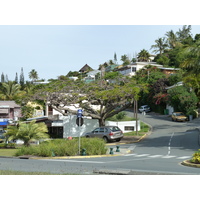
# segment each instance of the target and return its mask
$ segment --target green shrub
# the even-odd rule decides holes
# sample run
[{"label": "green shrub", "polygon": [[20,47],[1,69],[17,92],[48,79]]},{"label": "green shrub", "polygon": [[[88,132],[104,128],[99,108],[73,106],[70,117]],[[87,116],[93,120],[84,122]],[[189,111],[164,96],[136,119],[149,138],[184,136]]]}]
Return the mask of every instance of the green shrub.
[{"label": "green shrub", "polygon": [[15,148],[15,143],[7,143],[9,144],[5,143],[0,143],[0,148]]},{"label": "green shrub", "polygon": [[200,148],[198,151],[194,153],[192,159],[190,161],[193,163],[200,164]]},{"label": "green shrub", "polygon": [[102,139],[96,138],[82,138],[81,141],[81,149],[86,149],[86,154],[89,155],[101,155],[106,154],[107,150],[106,146],[105,148],[105,143]]},{"label": "green shrub", "polygon": [[[74,156],[78,154],[78,138],[76,138],[72,140],[60,139],[51,140],[43,142],[40,145],[36,146],[23,147],[18,150],[16,154],[16,156],[27,155],[32,155],[46,157],[51,157],[52,155],[59,156]],[[87,152],[86,151],[87,155],[101,155],[106,153],[107,149],[105,146],[105,142],[101,139],[95,138],[81,138],[81,149],[85,148]]]}]

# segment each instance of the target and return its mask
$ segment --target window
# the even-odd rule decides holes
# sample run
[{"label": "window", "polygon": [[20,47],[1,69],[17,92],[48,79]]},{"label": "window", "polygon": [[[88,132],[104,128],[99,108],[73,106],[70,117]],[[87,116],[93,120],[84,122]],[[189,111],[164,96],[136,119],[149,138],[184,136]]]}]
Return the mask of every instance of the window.
[{"label": "window", "polygon": [[136,72],[136,67],[132,67],[132,72]]},{"label": "window", "polygon": [[125,126],[124,129],[126,131],[134,131],[134,126]]}]

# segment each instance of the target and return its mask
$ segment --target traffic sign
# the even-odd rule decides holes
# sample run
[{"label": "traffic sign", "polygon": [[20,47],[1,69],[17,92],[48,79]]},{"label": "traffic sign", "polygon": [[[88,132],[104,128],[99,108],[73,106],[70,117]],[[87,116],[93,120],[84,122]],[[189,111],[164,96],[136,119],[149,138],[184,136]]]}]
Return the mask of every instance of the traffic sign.
[{"label": "traffic sign", "polygon": [[78,126],[82,126],[83,124],[83,118],[79,117],[76,119],[76,123]]}]

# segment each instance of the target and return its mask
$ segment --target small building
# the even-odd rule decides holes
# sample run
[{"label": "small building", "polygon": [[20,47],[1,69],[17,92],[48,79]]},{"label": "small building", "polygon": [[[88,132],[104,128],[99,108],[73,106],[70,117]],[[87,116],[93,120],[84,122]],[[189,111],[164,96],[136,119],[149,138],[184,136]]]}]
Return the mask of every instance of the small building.
[{"label": "small building", "polygon": [[145,68],[145,66],[150,65],[154,66],[160,68],[158,67],[162,67],[164,66],[160,65],[155,62],[136,62],[134,63],[129,65],[123,66],[119,68],[118,68],[114,71],[117,71],[121,73],[122,75],[127,76],[131,76],[129,77],[136,75],[136,72],[140,70],[141,69]]},{"label": "small building", "polygon": [[0,101],[0,130],[2,130],[8,126],[6,125],[8,125],[14,122],[14,121],[18,121],[18,120],[21,116],[21,109],[20,105],[16,104],[15,101]]},{"label": "small building", "polygon": [[81,73],[85,73],[90,71],[94,71],[93,70],[89,65],[85,64],[79,71]]}]

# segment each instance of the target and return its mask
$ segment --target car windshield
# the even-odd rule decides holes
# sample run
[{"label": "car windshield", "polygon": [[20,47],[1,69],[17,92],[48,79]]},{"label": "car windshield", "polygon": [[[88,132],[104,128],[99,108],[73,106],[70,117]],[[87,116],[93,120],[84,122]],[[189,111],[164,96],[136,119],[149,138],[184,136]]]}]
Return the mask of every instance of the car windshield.
[{"label": "car windshield", "polygon": [[181,113],[176,113],[176,116],[183,116],[185,114]]}]

